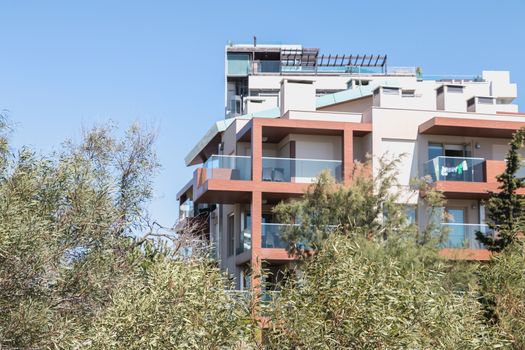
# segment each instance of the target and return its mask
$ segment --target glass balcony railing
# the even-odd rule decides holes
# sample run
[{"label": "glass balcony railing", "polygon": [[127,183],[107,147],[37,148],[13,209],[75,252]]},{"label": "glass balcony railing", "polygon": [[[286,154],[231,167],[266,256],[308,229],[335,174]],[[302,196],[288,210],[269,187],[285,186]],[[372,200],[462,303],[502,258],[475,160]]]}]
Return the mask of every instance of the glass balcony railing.
[{"label": "glass balcony railing", "polygon": [[448,81],[460,81],[479,82],[483,82],[484,80],[481,76],[477,75],[431,75],[423,74],[421,77],[422,80]]},{"label": "glass balcony railing", "polygon": [[320,160],[308,159],[284,158],[262,157],[262,181],[281,182],[308,183],[313,182],[318,175],[324,170],[328,170],[333,177],[340,183],[342,180],[342,162],[337,160]]},{"label": "glass balcony railing", "polygon": [[485,249],[484,245],[476,239],[476,232],[481,232],[486,235],[494,235],[487,225],[475,224],[451,223],[445,223],[441,225],[443,225],[447,230],[448,236],[447,241],[443,243],[443,248],[457,248],[480,249]]},{"label": "glass balcony railing", "polygon": [[485,160],[482,158],[456,157],[440,156],[426,162],[424,165],[424,175],[431,177],[433,181],[453,181],[476,182],[485,182],[484,165]]},{"label": "glass balcony railing", "polygon": [[254,69],[253,69],[255,73],[280,73],[281,71],[281,61],[279,60],[270,60],[266,61],[262,60],[264,61],[254,61],[253,64]]},{"label": "glass balcony railing", "polygon": [[[299,224],[289,225],[291,224],[269,223],[262,223],[261,228],[262,248],[281,248],[285,249],[289,247],[289,243],[283,239],[283,234],[286,230],[290,230],[292,228],[298,228],[301,226]],[[308,242],[302,242],[295,245],[301,249],[311,249]],[[324,228],[329,231],[334,231],[337,227],[337,225],[328,225]]]},{"label": "glass balcony railing", "polygon": [[288,248],[288,242],[282,240],[282,234],[287,227],[290,227],[290,225],[274,223],[263,223],[261,228],[262,248]]},{"label": "glass balcony railing", "polygon": [[206,170],[206,179],[238,180],[251,180],[251,157],[247,156],[235,156],[213,155],[205,162],[204,167]]}]

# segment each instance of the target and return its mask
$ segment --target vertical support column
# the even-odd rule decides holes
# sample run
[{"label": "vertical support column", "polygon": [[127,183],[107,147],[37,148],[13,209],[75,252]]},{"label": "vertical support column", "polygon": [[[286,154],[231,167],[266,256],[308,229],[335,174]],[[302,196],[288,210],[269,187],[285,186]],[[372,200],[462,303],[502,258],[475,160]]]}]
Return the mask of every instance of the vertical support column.
[{"label": "vertical support column", "polygon": [[253,274],[252,275],[252,288],[259,288],[260,284],[260,279],[261,265],[260,256],[262,244],[262,193],[258,191],[254,191],[252,194],[252,203],[251,212],[252,222],[251,233],[252,237],[251,248],[251,262]]},{"label": "vertical support column", "polygon": [[251,139],[252,159],[252,180],[255,182],[260,182],[262,178],[262,127],[257,121],[257,119],[252,119]]},{"label": "vertical support column", "polygon": [[[252,203],[251,210],[252,224],[251,231],[252,237],[251,260],[252,275],[251,276],[251,291],[252,295],[251,308],[252,317],[256,320],[260,319],[259,301],[261,293],[262,265],[261,257],[262,237],[262,192],[256,190],[252,192]],[[262,128],[257,119],[252,119],[251,139],[252,159],[252,183],[253,189],[257,189],[262,180]],[[258,339],[260,343],[262,339],[259,333]]]},{"label": "vertical support column", "polygon": [[[261,225],[262,219],[262,192],[258,191],[252,191],[252,207],[251,207],[252,223],[251,231],[252,237],[251,260],[251,302],[250,304],[251,314],[254,321],[259,322],[260,320],[260,299],[262,292],[261,286],[262,276],[262,265],[261,256],[262,236],[261,238],[262,229]],[[258,342],[262,343],[262,334],[258,333],[257,338]]]},{"label": "vertical support column", "polygon": [[353,168],[354,164],[353,149],[353,131],[351,128],[345,127],[343,134],[343,141],[342,145],[343,149],[343,181],[344,185],[350,185],[351,181]]}]

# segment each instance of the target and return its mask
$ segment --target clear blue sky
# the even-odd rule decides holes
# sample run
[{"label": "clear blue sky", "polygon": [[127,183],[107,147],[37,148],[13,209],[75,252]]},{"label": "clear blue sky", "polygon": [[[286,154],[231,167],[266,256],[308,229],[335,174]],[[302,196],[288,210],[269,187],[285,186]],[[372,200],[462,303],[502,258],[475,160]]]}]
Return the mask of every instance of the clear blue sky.
[{"label": "clear blue sky", "polygon": [[81,128],[111,119],[124,127],[137,120],[158,127],[158,154],[163,167],[155,183],[156,197],[151,206],[152,215],[168,226],[177,216],[176,192],[190,179],[192,170],[184,167],[184,156],[215,120],[223,118],[223,102],[224,47],[230,40],[235,43],[251,42],[253,35],[257,35],[259,43],[298,43],[310,47],[320,47],[324,53],[387,53],[390,66],[421,66],[425,74],[478,74],[484,69],[511,70],[511,80],[518,84],[520,111],[525,110],[525,26],[523,22],[525,4],[523,0],[484,2],[468,0],[408,1],[246,1],[45,1],[4,0],[0,5],[0,109],[8,109],[17,129],[12,141],[16,147],[27,143],[42,151],[54,150],[66,138],[78,139]]}]

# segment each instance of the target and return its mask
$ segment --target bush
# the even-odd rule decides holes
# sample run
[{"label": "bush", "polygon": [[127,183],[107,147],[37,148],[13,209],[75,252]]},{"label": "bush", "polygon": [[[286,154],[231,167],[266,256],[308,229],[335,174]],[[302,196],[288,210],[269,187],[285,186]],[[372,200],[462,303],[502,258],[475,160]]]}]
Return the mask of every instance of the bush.
[{"label": "bush", "polygon": [[515,349],[525,349],[525,257],[522,244],[508,247],[500,254],[495,254],[489,263],[481,268],[480,281],[486,315],[490,322],[501,331],[509,335]]},{"label": "bush", "polygon": [[361,239],[342,237],[333,237],[327,240],[318,254],[304,262],[297,280],[290,281],[282,287],[281,296],[275,300],[272,318],[272,326],[267,335],[269,346],[274,349],[289,348],[308,349],[482,349],[507,344],[505,338],[485,324],[480,304],[470,292],[456,293],[444,288],[446,266],[438,259],[433,260],[434,267],[428,265],[433,261],[424,249],[408,244],[405,256],[399,257],[390,253],[396,250],[374,242]]},{"label": "bush", "polygon": [[113,297],[112,302],[96,319],[89,335],[83,345],[93,349],[143,349],[148,348],[169,349],[173,348],[182,349],[246,349],[253,345],[252,337],[253,329],[247,304],[236,299],[226,290],[225,279],[218,269],[202,259],[185,261],[160,258],[143,272],[127,280]]}]

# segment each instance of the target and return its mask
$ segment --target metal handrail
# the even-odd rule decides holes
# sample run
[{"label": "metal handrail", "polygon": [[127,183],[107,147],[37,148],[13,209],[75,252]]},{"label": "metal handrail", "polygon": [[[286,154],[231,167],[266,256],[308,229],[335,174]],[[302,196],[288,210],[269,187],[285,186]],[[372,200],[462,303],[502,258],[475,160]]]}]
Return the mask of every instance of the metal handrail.
[{"label": "metal handrail", "polygon": [[425,163],[427,163],[434,160],[439,158],[454,159],[472,160],[479,160],[483,161],[487,160],[485,158],[473,157],[465,157],[447,156],[439,156],[435,157],[426,161]]}]

